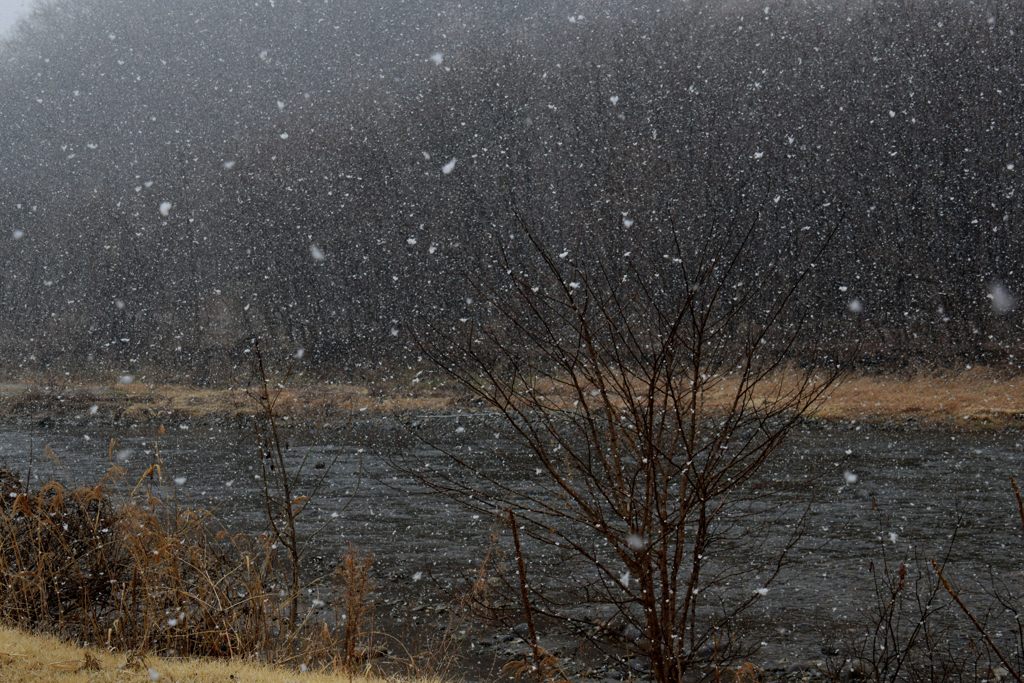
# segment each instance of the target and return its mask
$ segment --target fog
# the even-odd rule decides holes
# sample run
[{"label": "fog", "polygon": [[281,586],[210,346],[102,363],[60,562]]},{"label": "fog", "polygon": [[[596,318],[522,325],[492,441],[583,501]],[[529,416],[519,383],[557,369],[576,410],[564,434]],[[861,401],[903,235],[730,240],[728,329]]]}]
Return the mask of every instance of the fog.
[{"label": "fog", "polygon": [[[536,680],[1021,680],[1024,663],[1018,536],[1024,501],[1012,474],[1022,466],[1024,298],[1024,4],[1019,0],[430,0],[47,0],[11,30],[25,3],[0,5],[0,205],[0,466],[0,585],[0,620],[123,649],[133,669],[144,652],[245,657],[316,669],[321,665],[431,672],[413,653],[441,648],[423,661]],[[212,519],[178,505],[208,504],[250,538],[215,532]],[[92,486],[76,492],[45,483],[67,454],[71,484]],[[479,606],[503,625],[503,632],[473,632]],[[135,488],[106,493],[118,477]]]},{"label": "fog", "polygon": [[559,251],[581,243],[611,253],[639,240],[657,249],[756,221],[765,232],[747,287],[763,266],[795,269],[824,241],[830,242],[792,310],[837,358],[854,335],[863,335],[858,362],[870,364],[1017,362],[1020,350],[1019,186],[1021,105],[1019,37],[1024,11],[1008,0],[850,3],[580,2],[361,3],[54,0],[5,45],[0,73],[0,133],[13,143],[0,152],[0,219],[6,243],[0,257],[3,363],[14,369],[117,373],[169,368],[204,379],[231,378],[249,338],[263,336],[285,357],[301,353],[308,370],[353,373],[417,362],[410,341],[421,318],[444,322],[487,314],[471,304],[472,277],[492,273],[494,251],[523,217]]},{"label": "fog", "polygon": [[32,0],[0,0],[0,35],[5,35],[9,33],[18,20],[26,17],[29,13],[33,4]]}]

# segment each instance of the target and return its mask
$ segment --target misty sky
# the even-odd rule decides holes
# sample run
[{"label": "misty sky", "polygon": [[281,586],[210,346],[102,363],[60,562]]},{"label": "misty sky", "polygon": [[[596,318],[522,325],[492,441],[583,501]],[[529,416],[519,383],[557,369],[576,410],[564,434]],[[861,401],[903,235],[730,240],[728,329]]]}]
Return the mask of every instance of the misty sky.
[{"label": "misty sky", "polygon": [[28,13],[29,9],[33,3],[33,0],[0,0],[0,33],[7,33],[16,21]]}]

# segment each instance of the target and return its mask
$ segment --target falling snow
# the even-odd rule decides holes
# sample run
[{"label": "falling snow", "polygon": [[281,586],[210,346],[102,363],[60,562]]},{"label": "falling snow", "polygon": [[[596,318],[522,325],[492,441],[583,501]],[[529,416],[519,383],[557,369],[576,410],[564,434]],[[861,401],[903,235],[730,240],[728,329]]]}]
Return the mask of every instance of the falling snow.
[{"label": "falling snow", "polygon": [[[0,478],[7,503],[55,478],[71,491],[103,485],[149,505],[169,491],[177,510],[206,509],[232,532],[266,540],[286,563],[288,512],[299,510],[302,576],[337,577],[349,548],[370,555],[371,624],[422,628],[414,643],[445,633],[459,586],[505,611],[512,631],[495,634],[473,622],[461,634],[474,661],[533,661],[520,589],[539,607],[538,634],[569,680],[646,680],[653,675],[648,619],[651,594],[688,604],[673,611],[687,661],[760,648],[750,665],[803,677],[909,667],[885,676],[925,681],[968,641],[979,661],[994,661],[992,642],[1014,653],[1021,635],[1012,485],[1024,462],[1017,417],[1024,412],[1017,385],[1024,363],[1024,247],[1020,131],[1024,129],[1024,6],[1004,0],[831,3],[783,2],[501,3],[53,0],[40,10],[0,16],[2,160],[0,266]],[[951,585],[962,585],[988,633],[947,609],[938,642],[914,640],[933,609],[914,602],[920,586],[939,586],[931,559],[949,548]],[[187,643],[197,620],[178,593],[148,624]],[[339,582],[315,580],[298,596],[301,609],[343,614]],[[715,518],[703,531],[729,542],[697,548],[698,510]],[[1017,659],[985,671],[991,679],[1017,679]],[[264,498],[281,480],[295,486],[274,510]],[[288,663],[302,673],[322,665],[311,658]],[[265,610],[287,589],[267,587]],[[759,612],[717,618],[753,602]]]}]

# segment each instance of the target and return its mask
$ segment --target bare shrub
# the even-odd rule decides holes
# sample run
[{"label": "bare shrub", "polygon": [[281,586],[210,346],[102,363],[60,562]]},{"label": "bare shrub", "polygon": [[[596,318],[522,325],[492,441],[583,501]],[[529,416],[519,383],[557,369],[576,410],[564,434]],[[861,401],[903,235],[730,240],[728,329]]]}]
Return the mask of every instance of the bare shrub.
[{"label": "bare shrub", "polygon": [[306,552],[324,526],[300,530],[298,519],[319,494],[330,468],[317,472],[311,484],[300,486],[306,459],[295,463],[283,441],[276,410],[282,391],[270,380],[257,344],[252,395],[259,408],[256,423],[267,528],[257,533],[232,533],[207,510],[181,505],[163,479],[164,466],[158,443],[151,463],[131,487],[125,484],[126,472],[115,465],[97,485],[70,490],[55,481],[29,492],[13,474],[0,471],[0,580],[9,590],[0,591],[0,621],[133,652],[151,652],[183,656],[250,657],[314,667],[365,669],[376,654],[370,644],[373,613],[371,571],[372,557],[350,549],[335,569],[335,611],[323,610],[325,600],[302,597],[331,580],[304,567]]},{"label": "bare shrub", "polygon": [[[272,379],[259,338],[254,338],[251,347],[251,373],[248,394],[258,408],[254,425],[261,471],[262,499],[266,523],[266,537],[271,548],[280,548],[284,557],[280,574],[279,592],[287,609],[280,647],[305,660],[331,662],[333,666],[349,669],[363,667],[375,655],[370,643],[372,632],[372,583],[369,576],[374,557],[369,554],[361,555],[352,547],[342,556],[332,576],[311,576],[305,561],[318,536],[326,530],[326,524],[300,530],[300,519],[319,496],[338,456],[321,468],[311,481],[303,483],[309,465],[309,453],[298,459],[292,457],[281,429],[278,408],[285,396],[285,384],[292,374],[289,369],[278,382]],[[319,637],[314,642],[307,637],[316,605],[303,603],[303,589],[309,585],[320,585],[333,580],[339,603],[333,628],[324,622],[319,623]]]},{"label": "bare shrub", "polygon": [[102,637],[101,615],[111,609],[116,599],[116,586],[110,579],[121,575],[128,559],[124,549],[113,543],[112,530],[118,518],[105,493],[103,485],[69,491],[56,482],[49,482],[36,491],[26,491],[11,473],[4,472],[3,479],[7,493],[0,508],[0,573],[6,590],[0,591],[0,612],[8,622],[29,628],[52,625],[88,638]]},{"label": "bare shrub", "polygon": [[334,618],[324,620],[312,606],[302,606],[297,627],[291,626],[292,595],[280,588],[291,584],[291,563],[276,550],[272,534],[231,533],[205,510],[179,506],[160,497],[160,486],[123,498],[108,489],[124,472],[115,470],[103,483],[70,491],[53,481],[35,491],[18,493],[0,508],[0,579],[7,588],[0,592],[0,621],[34,630],[41,630],[126,651],[205,657],[257,657],[263,660],[347,669],[365,669],[374,652],[367,642],[372,631],[371,558],[350,550],[338,565],[337,609]]},{"label": "bare shrub", "polygon": [[341,597],[339,603],[341,610],[340,620],[343,625],[343,637],[341,650],[344,664],[350,666],[355,663],[365,661],[373,655],[369,638],[373,631],[372,621],[373,607],[369,597],[373,591],[373,584],[369,574],[374,560],[372,555],[361,555],[351,547],[334,570],[334,582]]},{"label": "bare shrub", "polygon": [[[970,629],[978,638],[983,648],[992,660],[982,673],[983,678],[990,680],[1011,679],[1024,682],[1024,596],[1017,572],[1006,578],[992,575],[978,587],[977,594],[988,604],[983,607],[972,606],[971,598],[955,580],[944,564],[933,561],[932,565],[938,581],[954,603]],[[1024,532],[1024,497],[1016,479],[1009,477],[1022,534]]]},{"label": "bare shrub", "polygon": [[933,567],[945,567],[950,563],[964,519],[962,512],[956,515],[945,546],[934,560],[928,561],[929,552],[916,547],[905,552],[896,551],[887,531],[895,526],[873,499],[870,512],[878,518],[877,550],[867,561],[866,569],[871,581],[871,598],[860,606],[860,618],[856,625],[859,632],[844,639],[836,639],[827,645],[832,654],[826,661],[826,670],[834,680],[860,679],[888,683],[898,681],[952,681],[975,680],[977,672],[987,658],[978,638],[965,637],[957,622],[955,608]]},{"label": "bare shrub", "polygon": [[756,216],[741,228],[736,221],[686,233],[674,226],[636,238],[630,251],[617,253],[582,236],[567,247],[543,240],[540,228],[518,214],[518,225],[500,245],[497,259],[470,274],[475,315],[445,326],[430,322],[424,353],[489,409],[500,415],[539,476],[528,488],[517,485],[480,449],[445,448],[450,468],[421,463],[421,478],[433,487],[488,515],[513,511],[531,556],[530,581],[522,597],[524,610],[531,605],[538,631],[557,626],[589,639],[604,653],[621,659],[641,655],[656,681],[679,681],[692,676],[715,675],[750,651],[740,632],[739,619],[777,577],[799,529],[799,519],[785,521],[774,546],[753,532],[770,533],[764,522],[779,518],[750,485],[767,461],[776,456],[788,433],[818,402],[840,374],[834,365],[824,363],[803,334],[802,311],[791,311],[793,298],[827,239],[806,250],[807,260],[795,277],[779,277],[778,262],[763,262],[751,246],[771,236]]},{"label": "bare shrub", "polygon": [[255,540],[227,534],[204,511],[174,509],[150,491],[117,504],[108,489],[124,472],[116,469],[100,484],[70,491],[52,481],[35,492],[21,492],[0,510],[0,573],[9,589],[0,593],[0,619],[26,628],[50,630],[75,638],[130,650],[151,650],[186,655],[220,656],[263,651],[269,641],[265,585],[274,561],[265,547]]}]

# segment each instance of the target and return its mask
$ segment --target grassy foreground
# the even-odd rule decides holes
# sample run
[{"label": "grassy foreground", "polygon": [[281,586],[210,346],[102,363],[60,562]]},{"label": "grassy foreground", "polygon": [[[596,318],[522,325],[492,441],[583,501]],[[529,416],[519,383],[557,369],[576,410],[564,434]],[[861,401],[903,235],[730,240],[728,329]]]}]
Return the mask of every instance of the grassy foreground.
[{"label": "grassy foreground", "polygon": [[64,643],[51,636],[32,634],[0,626],[0,679],[6,683],[150,683],[155,680],[170,683],[221,683],[235,681],[242,683],[286,683],[380,683],[384,680],[344,674],[300,674],[295,671],[230,660],[171,659],[152,657],[136,658],[95,648],[84,648]]}]

